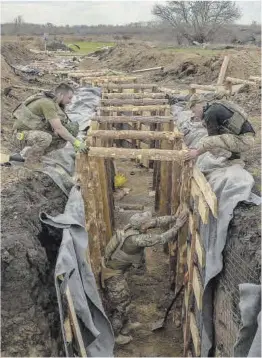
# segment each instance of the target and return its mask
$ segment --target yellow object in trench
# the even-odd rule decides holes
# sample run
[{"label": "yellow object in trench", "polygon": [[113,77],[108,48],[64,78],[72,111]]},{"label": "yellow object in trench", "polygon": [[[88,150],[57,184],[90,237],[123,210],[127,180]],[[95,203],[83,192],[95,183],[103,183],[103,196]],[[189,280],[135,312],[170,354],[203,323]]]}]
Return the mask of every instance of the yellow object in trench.
[{"label": "yellow object in trench", "polygon": [[119,173],[115,175],[114,180],[115,188],[120,188],[124,186],[127,181],[127,179],[123,174]]}]

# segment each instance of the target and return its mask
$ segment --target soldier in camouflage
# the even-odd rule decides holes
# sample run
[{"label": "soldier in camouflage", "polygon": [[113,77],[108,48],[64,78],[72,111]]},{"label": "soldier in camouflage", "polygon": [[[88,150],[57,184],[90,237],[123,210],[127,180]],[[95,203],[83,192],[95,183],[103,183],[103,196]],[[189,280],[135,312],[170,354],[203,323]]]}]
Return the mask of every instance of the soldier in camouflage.
[{"label": "soldier in camouflage", "polygon": [[[117,230],[114,236],[112,237],[105,250],[105,255],[102,260],[101,271],[101,282],[105,292],[105,298],[110,307],[111,313],[111,321],[116,337],[116,344],[128,344],[133,338],[128,335],[129,331],[139,326],[139,323],[133,323],[128,322],[128,313],[131,300],[128,285],[124,273],[134,264],[140,264],[144,254],[144,248],[153,246],[159,244],[164,244],[170,242],[175,239],[178,231],[185,223],[187,219],[187,211],[183,210],[179,216],[167,216],[152,218],[151,212],[145,212],[141,214],[136,214],[131,217],[128,225],[122,230]],[[170,225],[171,223],[172,227],[162,234],[146,233],[149,228],[162,228]]]},{"label": "soldier in camouflage", "polygon": [[70,103],[74,94],[73,88],[65,83],[62,83],[55,89],[54,93],[46,92],[34,95],[28,98],[15,109],[13,113],[14,121],[13,129],[15,139],[19,141],[21,151],[20,153],[21,157],[32,160],[38,159],[46,152],[51,149],[51,143],[53,149],[57,149],[63,145],[68,141],[72,143],[76,151],[84,152],[88,149],[85,144],[76,138],[79,130],[78,124],[70,121],[65,111],[65,106]]},{"label": "soldier in camouflage", "polygon": [[230,159],[240,159],[240,153],[247,151],[253,147],[255,132],[252,126],[248,120],[247,114],[237,105],[235,103],[223,100],[205,104],[202,99],[192,98],[190,102],[190,107],[193,112],[196,119],[202,120],[202,121],[208,132],[208,136],[203,138],[199,143],[198,148],[190,150],[186,155],[186,160],[195,158],[208,151],[212,152],[218,149],[226,150],[232,153]]}]

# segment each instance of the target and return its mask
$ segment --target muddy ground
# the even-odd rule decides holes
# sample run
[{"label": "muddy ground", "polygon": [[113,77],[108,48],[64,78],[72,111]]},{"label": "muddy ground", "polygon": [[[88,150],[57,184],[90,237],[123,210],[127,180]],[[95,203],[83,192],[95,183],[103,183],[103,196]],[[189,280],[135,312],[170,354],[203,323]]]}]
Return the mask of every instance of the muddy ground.
[{"label": "muddy ground", "polygon": [[[2,168],[2,290],[2,356],[62,356],[59,321],[53,279],[54,262],[62,233],[47,231],[41,226],[38,217],[39,211],[46,210],[52,215],[63,211],[66,200],[63,194],[48,178],[19,167]],[[168,258],[160,247],[146,250],[147,269],[144,275],[139,272],[133,271],[128,278],[132,293],[131,320],[143,322],[142,328],[133,334],[134,340],[129,345],[116,349],[116,356],[182,356],[182,333],[179,314],[177,309],[175,316],[170,315],[166,329],[160,332],[151,333],[151,324],[154,320],[162,317],[164,310],[172,296],[169,291],[168,277],[169,273]],[[157,81],[162,84],[175,88],[187,88],[186,83],[196,82],[209,84],[217,78],[223,54],[214,53],[209,55],[172,53],[160,52],[138,44],[136,48],[131,46],[117,49],[100,60],[86,60],[79,65],[85,69],[108,67],[125,71],[164,64],[165,68],[164,74],[157,73],[143,76],[141,80],[145,82]],[[45,75],[40,78],[16,74],[9,66],[10,61],[23,64],[38,59],[40,55],[30,54],[17,44],[16,46],[6,46],[2,54],[2,89],[14,84],[23,86],[22,90],[14,87],[9,95],[2,95],[1,138],[2,142],[1,152],[10,153],[16,149],[11,140],[12,119],[10,115],[19,102],[35,92],[26,88],[31,86],[52,88],[57,81],[53,76]],[[245,252],[244,261],[258,260],[260,232],[260,212],[259,208],[245,209],[238,207],[238,213],[232,222],[232,237],[252,237],[253,247],[248,240],[241,241],[241,252]],[[260,119],[260,94],[250,88],[248,92],[237,95],[235,100],[251,114],[251,120],[257,131],[255,149],[245,154],[246,166],[256,180],[254,192],[261,194],[260,173],[261,142],[260,137],[261,126]],[[148,195],[152,185],[152,173],[124,162],[120,162],[116,165],[127,175],[128,181],[126,186],[132,189],[128,196],[124,197],[120,202],[141,204],[153,209],[153,198]],[[232,63],[228,75],[235,77],[246,78],[250,75],[260,75],[260,54],[243,52],[234,54],[238,61]],[[116,211],[117,227],[122,227],[133,213]]]}]

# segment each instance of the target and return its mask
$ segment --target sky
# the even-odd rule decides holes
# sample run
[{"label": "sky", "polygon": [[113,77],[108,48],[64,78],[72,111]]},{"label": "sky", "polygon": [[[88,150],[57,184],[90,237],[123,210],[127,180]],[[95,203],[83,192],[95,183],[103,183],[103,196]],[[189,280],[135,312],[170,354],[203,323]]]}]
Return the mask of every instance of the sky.
[{"label": "sky", "polygon": [[[100,1],[96,0],[90,1],[41,1],[37,0],[31,1],[23,1],[1,0],[1,23],[8,22],[12,22],[18,15],[22,15],[24,22],[43,24],[49,22],[56,25],[96,25],[100,24],[119,25],[135,22],[146,21],[150,21],[155,19],[151,12],[152,8],[155,3],[165,3],[165,1],[150,1],[152,0],[136,1],[121,0],[115,1]],[[237,1],[242,11],[243,16],[237,23],[245,24],[249,24],[253,21],[261,22],[261,1]]]}]

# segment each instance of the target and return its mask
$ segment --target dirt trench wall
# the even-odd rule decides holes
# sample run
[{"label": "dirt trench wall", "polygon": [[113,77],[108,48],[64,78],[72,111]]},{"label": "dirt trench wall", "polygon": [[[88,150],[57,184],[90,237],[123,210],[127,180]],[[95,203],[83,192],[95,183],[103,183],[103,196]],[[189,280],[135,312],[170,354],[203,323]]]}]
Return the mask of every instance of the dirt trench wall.
[{"label": "dirt trench wall", "polygon": [[223,253],[224,261],[224,266],[222,271],[216,280],[216,287],[214,297],[214,334],[216,355],[224,356],[233,356],[233,347],[236,341],[238,332],[241,325],[241,319],[239,307],[239,284],[244,283],[249,283],[260,284],[261,266],[261,207],[257,206],[240,203],[234,211],[234,217],[230,224],[227,237],[227,242]]},{"label": "dirt trench wall", "polygon": [[17,175],[17,180],[9,183],[8,187],[2,189],[2,243],[1,247],[2,267],[1,273],[2,313],[2,356],[63,356],[61,349],[60,324],[54,282],[54,268],[57,252],[63,233],[47,227],[43,228],[38,217],[40,211],[47,211],[50,215],[55,215],[63,211],[67,198],[48,176],[40,173],[33,173],[19,168]]}]

